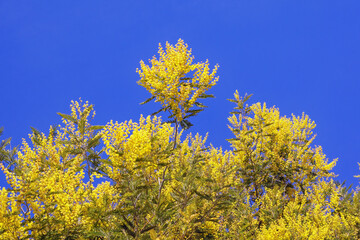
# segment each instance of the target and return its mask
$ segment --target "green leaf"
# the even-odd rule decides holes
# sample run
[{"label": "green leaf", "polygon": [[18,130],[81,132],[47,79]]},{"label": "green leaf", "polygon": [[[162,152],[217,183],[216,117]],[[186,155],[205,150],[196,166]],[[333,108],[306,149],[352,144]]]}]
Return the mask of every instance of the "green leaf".
[{"label": "green leaf", "polygon": [[[95,153],[92,153],[87,156],[89,160],[90,159],[100,159],[100,156],[99,155]],[[93,164],[96,162],[92,162]]]},{"label": "green leaf", "polygon": [[176,120],[169,120],[165,122],[162,123],[176,123]]},{"label": "green leaf", "polygon": [[209,98],[214,98],[214,95],[210,94],[202,94],[198,97],[202,99]]},{"label": "green leaf", "polygon": [[113,163],[111,163],[113,162],[107,159],[102,159],[99,161],[106,165],[110,165],[108,166],[114,167]]},{"label": "green leaf", "polygon": [[186,119],[190,117],[195,116],[200,112],[204,110],[205,109],[197,109],[193,110],[186,111],[188,112],[186,113],[191,113],[187,115],[183,118]]},{"label": "green leaf", "polygon": [[241,139],[237,138],[232,138],[228,139],[225,139],[230,142],[235,141],[239,141]]},{"label": "green leaf", "polygon": [[89,140],[88,145],[87,147],[90,148],[94,147],[100,144],[99,140],[101,137],[101,135],[98,135],[93,138]]},{"label": "green leaf", "polygon": [[274,123],[268,123],[263,126],[266,127],[267,127],[273,124]]},{"label": "green leaf", "polygon": [[143,102],[140,103],[140,105],[143,105],[149,102],[155,98],[155,96],[153,96],[149,98]]},{"label": "green leaf", "polygon": [[76,119],[70,115],[65,114],[61,113],[58,112],[57,114],[61,116],[61,117],[74,123],[77,124],[77,119]]},{"label": "green leaf", "polygon": [[81,119],[80,120],[78,127],[80,133],[82,136],[85,132],[85,124],[86,120],[85,122],[86,119],[83,118]]},{"label": "green leaf", "polygon": [[239,111],[233,111],[231,112],[229,113],[231,114],[235,114],[233,115],[240,114],[242,113]]},{"label": "green leaf", "polygon": [[72,149],[68,150],[69,153],[75,155],[82,154],[83,152],[84,151],[80,148],[76,148],[78,149]]},{"label": "green leaf", "polygon": [[165,111],[170,107],[164,107],[159,110],[151,114],[151,116],[153,116],[163,111]]},{"label": "green leaf", "polygon": [[188,113],[195,114],[200,112],[204,110],[205,109],[191,109],[193,110],[189,110],[185,112]]},{"label": "green leaf", "polygon": [[195,190],[194,193],[195,191],[195,195],[196,194],[202,198],[206,199],[207,200],[211,201],[212,199],[209,195],[205,194],[201,194],[201,193]]},{"label": "green leaf", "polygon": [[252,129],[250,130],[245,132],[245,134],[249,134],[255,131],[256,130]]},{"label": "green leaf", "polygon": [[160,167],[167,166],[171,164],[170,162],[160,162],[156,164]]},{"label": "green leaf", "polygon": [[100,130],[104,129],[104,126],[99,125],[95,125],[88,128],[91,132],[92,131]]},{"label": "green leaf", "polygon": [[39,132],[36,128],[32,127],[31,128],[32,130],[34,135],[34,139],[33,140],[35,144],[40,145],[41,135],[40,130]]},{"label": "green leaf", "polygon": [[41,135],[40,131],[33,127],[29,127],[31,128],[33,133],[35,134],[33,135]]},{"label": "green leaf", "polygon": [[62,140],[58,141],[59,144],[70,145],[74,145],[72,144],[74,143],[69,140]]},{"label": "green leaf", "polygon": [[246,93],[243,100],[243,102],[245,102],[249,100],[249,98],[254,94],[247,95]]},{"label": "green leaf", "polygon": [[180,78],[180,81],[192,80],[194,78],[188,77],[182,77],[184,78]]},{"label": "green leaf", "polygon": [[10,144],[11,140],[11,138],[9,138],[4,140],[3,140],[0,145],[0,149],[4,148],[5,147]]},{"label": "green leaf", "polygon": [[182,120],[180,123],[181,127],[185,130],[189,129],[192,125],[193,126],[194,125],[187,120]]},{"label": "green leaf", "polygon": [[235,103],[237,103],[237,100],[233,99],[226,99],[229,101]]},{"label": "green leaf", "polygon": [[201,104],[203,103],[197,102],[193,103],[198,107],[204,108],[208,106]]},{"label": "green leaf", "polygon": [[137,162],[150,162],[151,160],[147,158],[143,157],[138,157],[134,160]]}]

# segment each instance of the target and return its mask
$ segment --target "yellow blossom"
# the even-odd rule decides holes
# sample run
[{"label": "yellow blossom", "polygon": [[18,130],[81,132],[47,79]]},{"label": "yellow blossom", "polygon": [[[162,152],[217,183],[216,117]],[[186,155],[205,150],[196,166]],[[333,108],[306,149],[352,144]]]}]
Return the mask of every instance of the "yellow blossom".
[{"label": "yellow blossom", "polygon": [[169,109],[179,123],[184,119],[185,115],[194,105],[199,97],[202,97],[205,92],[215,85],[219,78],[215,76],[218,68],[217,64],[210,74],[209,64],[207,59],[205,63],[201,62],[193,63],[194,58],[191,54],[191,48],[190,50],[183,40],[179,39],[178,43],[174,46],[166,42],[166,49],[165,51],[159,43],[159,60],[155,56],[149,61],[152,66],[146,65],[142,60],[140,63],[140,69],[136,69],[140,76],[138,84],[144,87],[162,104],[164,109]]}]

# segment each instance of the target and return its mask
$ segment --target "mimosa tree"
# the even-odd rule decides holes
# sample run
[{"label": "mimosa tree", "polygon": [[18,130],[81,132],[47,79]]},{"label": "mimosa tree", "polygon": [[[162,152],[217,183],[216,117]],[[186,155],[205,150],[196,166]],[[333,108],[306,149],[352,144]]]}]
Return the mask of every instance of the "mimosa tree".
[{"label": "mimosa tree", "polygon": [[[146,88],[151,95],[144,103],[154,100],[161,104],[161,108],[151,116],[140,116],[138,121],[110,122],[102,126],[91,125],[91,119],[95,116],[93,106],[80,100],[70,103],[70,114],[61,114],[63,125],[50,128],[49,135],[34,129],[29,142],[24,140],[19,148],[9,149],[9,140],[4,140],[0,147],[0,165],[10,187],[0,190],[0,239],[328,239],[360,239],[360,211],[359,190],[353,192],[333,180],[335,162],[327,159],[320,146],[313,146],[315,124],[307,115],[286,117],[281,115],[279,109],[259,103],[248,105],[249,96],[240,97],[238,91],[230,101],[236,104],[234,111],[230,113],[229,126],[235,137],[229,140],[232,149],[225,150],[206,143],[207,137],[185,132],[192,126],[191,119],[206,108],[200,100],[213,96],[207,92],[218,82],[217,64],[212,70],[208,61],[194,63],[194,57],[186,44],[180,39],[176,45],[166,44],[166,48],[159,46],[159,58],[153,57],[148,65],[142,61],[137,71],[140,77],[138,84]],[[158,115],[163,112],[168,113],[166,122]]]}]

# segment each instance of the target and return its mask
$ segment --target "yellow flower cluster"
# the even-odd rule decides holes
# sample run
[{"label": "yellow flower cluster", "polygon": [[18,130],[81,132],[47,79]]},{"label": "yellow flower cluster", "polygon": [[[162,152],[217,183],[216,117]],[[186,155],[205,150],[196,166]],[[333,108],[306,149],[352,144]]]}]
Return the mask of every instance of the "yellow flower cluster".
[{"label": "yellow flower cluster", "polygon": [[[29,135],[32,142],[32,147],[24,140],[21,148],[17,153],[17,164],[15,170],[11,171],[1,163],[1,167],[7,178],[8,182],[13,190],[10,195],[4,188],[1,192],[0,231],[5,230],[4,234],[0,235],[0,239],[15,239],[26,237],[28,233],[27,230],[31,230],[31,237],[36,239],[42,235],[51,228],[53,232],[61,232],[65,229],[86,229],[90,226],[91,221],[86,217],[85,203],[89,201],[89,196],[93,186],[84,182],[85,173],[82,164],[84,160],[83,155],[73,155],[68,153],[69,149],[63,141],[69,141],[71,137],[69,133],[80,138],[80,132],[74,124],[74,122],[64,119],[65,127],[61,128],[56,134],[50,134],[46,136],[42,133],[36,133]],[[78,102],[72,102],[71,109],[74,118],[81,115],[88,117],[90,112],[83,109],[88,109],[89,105],[86,102],[83,106]],[[43,223],[45,220],[49,225],[44,228]],[[84,127],[89,126],[86,120]],[[54,224],[59,221],[63,224]],[[50,128],[50,133],[54,130]],[[30,218],[35,220],[28,221]]]},{"label": "yellow flower cluster", "polygon": [[21,224],[22,220],[22,217],[19,211],[19,205],[16,201],[16,199],[13,193],[9,193],[4,187],[0,191],[0,234],[0,239],[18,239],[26,236],[25,231],[25,227]]},{"label": "yellow flower cluster", "polygon": [[353,231],[358,221],[345,213],[335,212],[341,208],[341,201],[338,196],[341,196],[341,189],[336,186],[333,181],[328,182],[324,181],[320,181],[319,183],[315,184],[309,192],[304,195],[296,195],[295,200],[288,203],[283,209],[278,206],[274,206],[274,204],[280,205],[286,203],[281,195],[277,193],[277,198],[272,198],[270,195],[280,191],[268,189],[267,195],[262,202],[263,212],[271,213],[276,209],[281,210],[276,221],[272,221],[273,217],[269,218],[269,225],[262,228],[257,239],[266,239],[270,240],[277,239],[283,240],[288,239],[311,239],[315,240],[336,239],[357,239]]},{"label": "yellow flower cluster", "polygon": [[125,169],[128,172],[139,171],[141,170],[140,166],[149,165],[146,170],[149,176],[159,174],[158,164],[168,160],[155,157],[165,150],[171,142],[174,130],[168,123],[161,124],[161,118],[154,116],[152,119],[149,115],[146,119],[142,115],[138,123],[131,121],[120,123],[111,121],[102,132],[102,136],[105,146],[105,150],[109,157],[110,164],[105,168],[107,173],[113,180],[121,179]]},{"label": "yellow flower cluster", "polygon": [[[261,181],[273,181],[273,184],[285,184],[289,181],[294,184],[300,184],[304,187],[309,186],[315,179],[315,177],[330,177],[334,175],[329,172],[335,165],[337,161],[328,162],[320,147],[311,148],[311,144],[315,137],[312,131],[315,127],[315,123],[309,119],[309,117],[303,114],[302,117],[281,117],[278,109],[274,107],[268,109],[265,104],[256,103],[248,108],[252,111],[247,115],[233,115],[228,119],[232,126],[229,126],[239,140],[231,141],[233,149],[236,151],[235,156],[237,164],[242,168],[246,168],[250,164],[264,169],[267,173],[260,177]],[[276,176],[271,173],[284,173]]]},{"label": "yellow flower cluster", "polygon": [[166,51],[162,47],[160,43],[159,48],[159,60],[155,56],[150,61],[151,66],[146,65],[142,60],[140,63],[142,69],[136,69],[140,76],[138,84],[144,87],[162,104],[164,108],[168,108],[175,117],[178,122],[182,121],[186,113],[192,108],[199,97],[216,84],[219,78],[215,76],[218,68],[217,64],[210,74],[210,70],[208,60],[204,63],[201,62],[192,64],[194,58],[191,54],[191,48],[190,50],[183,40],[179,39],[178,43],[174,46],[173,46],[166,42]]}]

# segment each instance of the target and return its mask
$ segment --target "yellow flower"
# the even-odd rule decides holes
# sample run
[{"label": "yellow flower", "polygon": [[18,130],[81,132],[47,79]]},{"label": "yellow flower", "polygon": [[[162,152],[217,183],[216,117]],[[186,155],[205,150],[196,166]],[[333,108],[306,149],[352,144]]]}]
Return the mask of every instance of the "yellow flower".
[{"label": "yellow flower", "polygon": [[149,60],[151,66],[146,65],[142,60],[140,63],[142,69],[136,69],[140,76],[138,84],[146,88],[153,96],[157,102],[161,102],[164,110],[170,110],[175,119],[180,122],[184,119],[185,115],[196,102],[198,98],[202,96],[205,92],[215,85],[219,78],[215,76],[218,68],[217,64],[211,73],[210,72],[208,60],[204,63],[201,62],[193,64],[194,56],[191,55],[191,51],[183,40],[179,39],[177,44],[173,46],[166,42],[166,49],[165,51],[159,43],[159,60],[154,55],[153,59]]}]

